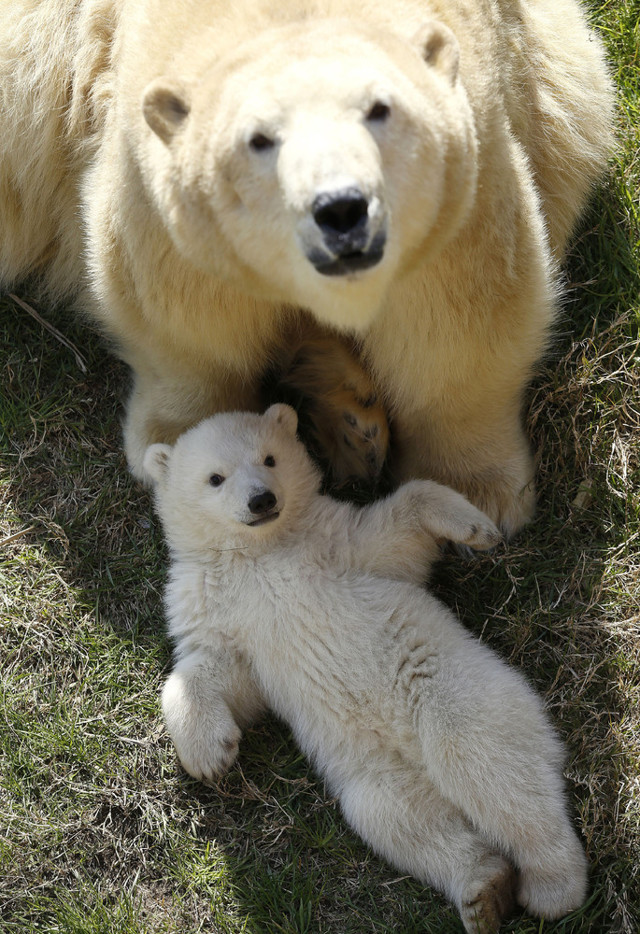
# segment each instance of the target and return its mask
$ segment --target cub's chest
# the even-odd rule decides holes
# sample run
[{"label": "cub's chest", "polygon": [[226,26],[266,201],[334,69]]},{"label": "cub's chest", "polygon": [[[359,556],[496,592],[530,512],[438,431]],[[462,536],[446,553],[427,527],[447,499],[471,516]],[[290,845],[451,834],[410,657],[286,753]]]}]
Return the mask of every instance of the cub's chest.
[{"label": "cub's chest", "polygon": [[344,579],[317,561],[305,560],[304,545],[299,556],[289,551],[283,555],[270,555],[261,560],[247,561],[224,580],[219,579],[210,594],[238,638],[258,643],[282,641],[286,643],[309,634],[326,635],[338,641],[344,628],[341,623],[345,612],[345,603],[349,588]]},{"label": "cub's chest", "polygon": [[296,561],[294,556],[287,555],[281,559],[271,555],[262,560],[249,558],[237,559],[222,568],[210,568],[205,575],[204,584],[205,598],[212,615],[242,628],[247,628],[254,617],[263,620],[280,618],[285,608],[291,608],[308,590],[317,589],[316,579],[320,575],[310,566]]}]

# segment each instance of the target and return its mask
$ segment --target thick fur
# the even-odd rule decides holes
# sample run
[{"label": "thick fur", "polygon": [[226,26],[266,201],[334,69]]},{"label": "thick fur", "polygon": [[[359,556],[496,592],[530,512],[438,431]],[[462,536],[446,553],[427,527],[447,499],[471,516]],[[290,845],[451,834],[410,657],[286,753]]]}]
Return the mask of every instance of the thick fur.
[{"label": "thick fur", "polygon": [[[124,441],[132,470],[142,478],[144,450],[151,441],[171,441],[186,427],[217,410],[259,407],[258,388],[264,368],[279,361],[286,332],[302,307],[324,327],[358,334],[364,359],[394,418],[398,477],[430,476],[459,488],[511,533],[531,515],[534,501],[531,455],[521,427],[522,392],[548,337],[555,297],[554,269],[594,179],[601,173],[610,141],[611,92],[600,45],[588,30],[576,0],[290,0],[285,4],[237,0],[6,0],[0,25],[0,280],[6,284],[37,270],[55,295],[81,290],[80,303],[101,323],[135,373],[128,407]],[[321,274],[313,262],[329,255],[313,208],[319,198],[346,188],[366,196],[367,251],[385,235],[384,252],[370,268],[332,276]]]},{"label": "thick fur", "polygon": [[266,406],[275,402],[287,402],[295,408],[299,417],[298,432],[323,472],[325,485],[334,493],[355,499],[371,499],[373,495],[388,490],[392,482],[389,470],[390,427],[383,399],[369,374],[359,361],[356,343],[339,340],[335,334],[323,334],[318,327],[307,321],[302,323],[284,336],[282,351],[277,362],[265,377],[261,396]]},{"label": "thick fur", "polygon": [[467,932],[495,931],[515,900],[530,912],[553,919],[579,906],[585,897],[586,869],[584,854],[566,813],[562,776],[563,752],[538,699],[521,676],[465,631],[452,614],[420,585],[444,538],[485,549],[501,538],[493,522],[457,493],[430,481],[411,481],[386,499],[361,509],[318,495],[319,474],[296,436],[296,415],[289,406],[273,405],[264,416],[226,413],[210,418],[178,439],[174,447],[156,443],[146,453],[145,468],[155,480],[156,500],[173,558],[166,597],[170,634],[175,643],[175,666],[163,689],[163,713],[183,766],[195,778],[210,780],[227,770],[235,760],[243,726],[268,706],[288,722],[298,742],[340,801],[345,818],[375,850],[397,867],[440,889],[457,905]]}]

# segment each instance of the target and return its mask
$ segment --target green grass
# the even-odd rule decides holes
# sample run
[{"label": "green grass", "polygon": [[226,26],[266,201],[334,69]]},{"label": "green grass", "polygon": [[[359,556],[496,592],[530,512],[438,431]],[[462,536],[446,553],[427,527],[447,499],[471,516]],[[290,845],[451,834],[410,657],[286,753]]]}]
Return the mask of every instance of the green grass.
[{"label": "green grass", "polygon": [[[167,558],[148,495],[129,478],[121,451],[120,418],[127,373],[72,314],[38,307],[80,349],[88,365],[84,374],[71,352],[7,297],[0,303],[1,367],[0,580],[0,929],[3,934],[125,934],[214,932],[348,934],[419,931],[460,934],[461,924],[444,900],[376,859],[349,830],[282,726],[268,719],[246,735],[237,767],[214,788],[185,778],[162,726],[157,697],[169,660],[160,601]],[[556,924],[519,917],[504,929],[521,934],[635,933],[640,927],[640,467],[640,345],[640,65],[637,0],[590,4],[606,40],[620,90],[619,151],[575,242],[567,267],[568,294],[554,346],[529,396],[529,426],[539,462],[540,505],[536,521],[507,550],[469,562],[449,556],[437,571],[434,587],[469,627],[521,669],[547,698],[549,709],[569,747],[568,788],[591,864],[591,895],[586,907]]]}]

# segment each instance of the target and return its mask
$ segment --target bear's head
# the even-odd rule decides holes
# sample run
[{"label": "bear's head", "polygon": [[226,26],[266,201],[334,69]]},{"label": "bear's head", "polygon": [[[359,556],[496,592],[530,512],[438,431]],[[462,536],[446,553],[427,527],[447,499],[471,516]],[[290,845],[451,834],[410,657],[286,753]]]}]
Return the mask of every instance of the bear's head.
[{"label": "bear's head", "polygon": [[155,203],[179,252],[204,270],[272,300],[308,308],[320,319],[342,328],[364,330],[380,308],[391,282],[449,242],[468,212],[476,187],[476,143],[472,112],[458,77],[458,46],[452,32],[438,21],[427,22],[409,39],[349,20],[312,19],[271,28],[222,55],[202,53],[173,74],[157,78],[145,90],[142,109],[147,125],[143,171]]},{"label": "bear's head", "polygon": [[262,416],[251,413],[222,413],[205,420],[179,437],[174,445],[152,444],[145,453],[144,468],[153,479],[157,506],[171,547],[182,553],[198,553],[202,551],[266,544],[296,524],[318,491],[320,475],[296,435],[297,415],[289,405],[274,404]]}]

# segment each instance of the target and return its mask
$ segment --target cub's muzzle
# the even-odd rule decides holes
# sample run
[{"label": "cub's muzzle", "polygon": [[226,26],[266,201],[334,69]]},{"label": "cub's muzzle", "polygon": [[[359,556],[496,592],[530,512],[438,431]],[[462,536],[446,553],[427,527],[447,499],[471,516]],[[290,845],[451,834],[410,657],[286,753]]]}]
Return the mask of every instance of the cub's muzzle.
[{"label": "cub's muzzle", "polygon": [[278,518],[279,514],[277,498],[271,490],[265,488],[251,496],[247,504],[250,513],[253,518],[245,523],[251,526],[256,526],[261,525]]}]

